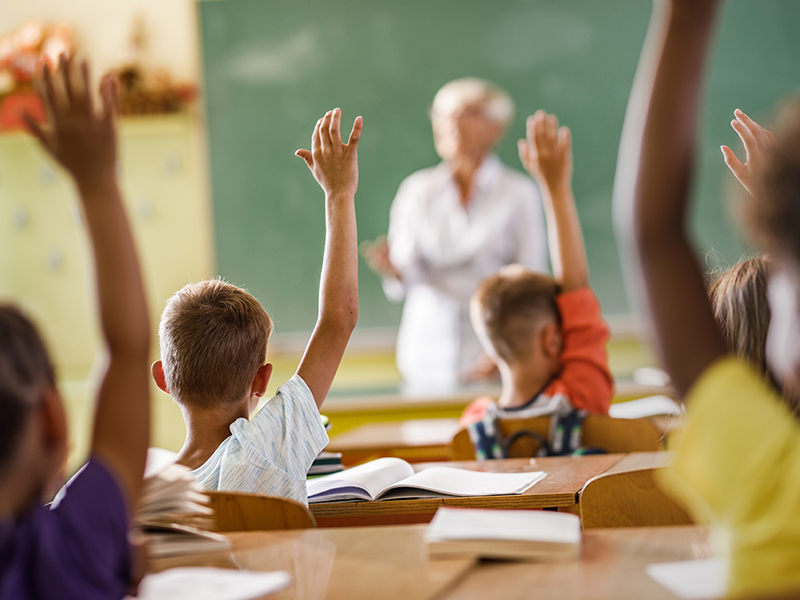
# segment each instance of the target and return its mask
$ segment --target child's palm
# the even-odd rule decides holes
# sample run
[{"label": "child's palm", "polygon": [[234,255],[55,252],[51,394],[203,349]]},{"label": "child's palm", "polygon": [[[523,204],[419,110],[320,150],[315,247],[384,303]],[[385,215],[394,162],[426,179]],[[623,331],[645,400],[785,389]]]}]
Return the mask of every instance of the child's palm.
[{"label": "child's palm", "polygon": [[115,78],[107,75],[103,78],[101,89],[103,108],[100,115],[96,114],[93,106],[86,63],[81,65],[80,77],[71,73],[71,63],[62,57],[56,70],[52,73],[49,65],[44,64],[39,82],[42,96],[49,116],[50,128],[42,128],[29,117],[25,117],[29,129],[37,137],[48,152],[68,171],[73,175],[79,184],[114,173],[116,162],[116,131],[113,119],[113,108],[117,94]]}]

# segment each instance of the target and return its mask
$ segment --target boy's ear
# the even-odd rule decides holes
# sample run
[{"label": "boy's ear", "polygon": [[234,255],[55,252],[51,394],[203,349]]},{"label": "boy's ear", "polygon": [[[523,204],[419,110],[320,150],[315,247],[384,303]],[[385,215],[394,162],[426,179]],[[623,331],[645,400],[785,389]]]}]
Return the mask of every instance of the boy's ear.
[{"label": "boy's ear", "polygon": [[154,380],[159,389],[163,391],[168,394],[170,393],[167,387],[164,374],[162,362],[161,360],[156,360],[151,366],[151,373]]},{"label": "boy's ear", "polygon": [[273,369],[273,365],[270,363],[260,366],[253,380],[251,388],[251,394],[261,398],[266,391]]},{"label": "boy's ear", "polygon": [[561,353],[563,339],[562,341],[561,329],[558,323],[554,322],[545,326],[543,330],[544,344],[544,350],[547,356],[552,357],[558,357]]}]

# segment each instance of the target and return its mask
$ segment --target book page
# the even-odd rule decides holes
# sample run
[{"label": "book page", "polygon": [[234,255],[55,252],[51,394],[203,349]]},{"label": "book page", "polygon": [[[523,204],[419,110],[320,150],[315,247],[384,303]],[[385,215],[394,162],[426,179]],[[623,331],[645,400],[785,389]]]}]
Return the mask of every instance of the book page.
[{"label": "book page", "polygon": [[354,498],[373,499],[389,485],[415,474],[410,464],[401,459],[392,457],[382,458],[333,474],[307,481],[307,489],[309,502],[314,502]]},{"label": "book page", "polygon": [[579,544],[581,540],[581,528],[580,519],[577,515],[547,511],[475,509],[441,507],[437,512],[426,531],[425,537],[428,541],[451,540],[489,540],[534,541],[567,544]]},{"label": "book page", "polygon": [[699,600],[723,597],[726,592],[727,567],[724,560],[717,558],[654,564],[647,566],[646,572],[649,576],[678,597],[688,599]]},{"label": "book page", "polygon": [[250,600],[262,597],[286,588],[291,584],[291,578],[288,573],[281,571],[267,572],[245,571],[205,567],[186,567],[171,569],[158,573],[147,575],[140,584],[137,597],[126,596],[126,600],[162,600],[166,598],[173,600]]},{"label": "book page", "polygon": [[487,473],[447,467],[432,467],[414,474],[390,486],[380,495],[380,499],[389,499],[435,497],[444,495],[455,496],[485,496],[521,494],[546,476],[542,471],[519,473]]}]

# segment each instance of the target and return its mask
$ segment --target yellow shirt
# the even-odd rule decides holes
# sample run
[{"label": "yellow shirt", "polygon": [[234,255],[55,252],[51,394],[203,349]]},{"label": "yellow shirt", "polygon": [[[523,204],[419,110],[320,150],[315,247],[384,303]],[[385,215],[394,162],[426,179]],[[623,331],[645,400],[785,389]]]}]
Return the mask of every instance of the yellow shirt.
[{"label": "yellow shirt", "polygon": [[669,441],[676,452],[675,462],[665,478],[667,486],[686,502],[696,516],[711,519],[716,550],[729,562],[728,592],[731,596],[775,593],[800,588],[800,426],[778,395],[765,384],[761,377],[741,362],[727,358],[715,363],[704,372],[690,391],[687,398],[688,420],[686,428]]}]

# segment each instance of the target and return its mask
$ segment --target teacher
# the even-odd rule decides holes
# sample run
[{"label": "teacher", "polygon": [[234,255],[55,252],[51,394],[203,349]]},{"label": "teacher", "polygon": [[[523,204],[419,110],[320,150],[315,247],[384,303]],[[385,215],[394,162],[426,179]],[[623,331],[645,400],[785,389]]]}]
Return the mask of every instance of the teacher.
[{"label": "teacher", "polygon": [[489,82],[471,77],[449,82],[436,93],[430,114],[436,151],[443,161],[436,166],[413,173],[402,182],[391,207],[388,239],[369,244],[364,253],[371,267],[383,277],[384,289],[390,300],[405,300],[396,346],[396,364],[409,389],[448,389],[487,374],[489,363],[471,326],[469,316],[469,300],[478,283],[505,265],[517,262],[532,270],[545,271],[547,263],[546,244],[541,201],[533,179],[505,166],[493,152],[513,117],[514,105],[507,93]]}]

